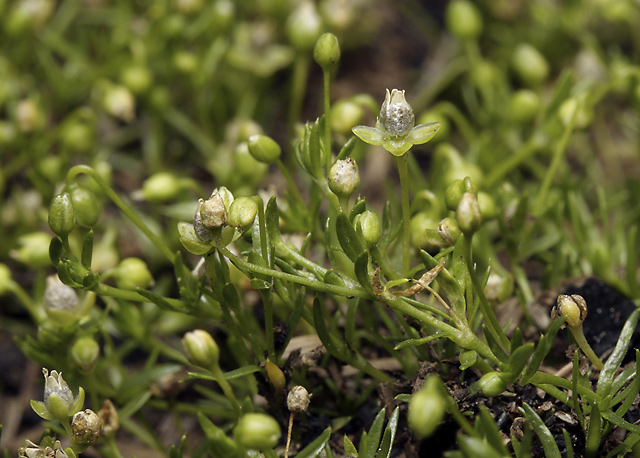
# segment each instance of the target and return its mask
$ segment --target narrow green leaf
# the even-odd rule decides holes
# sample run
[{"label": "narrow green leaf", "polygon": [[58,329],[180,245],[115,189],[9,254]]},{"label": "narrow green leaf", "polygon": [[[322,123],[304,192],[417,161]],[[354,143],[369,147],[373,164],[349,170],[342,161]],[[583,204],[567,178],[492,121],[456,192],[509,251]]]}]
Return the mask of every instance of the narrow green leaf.
[{"label": "narrow green leaf", "polygon": [[513,354],[522,344],[523,346],[523,336],[522,332],[518,326],[514,331],[512,336],[511,338],[510,353]]},{"label": "narrow green leaf", "polygon": [[164,310],[173,311],[183,312],[186,311],[182,308],[178,308],[169,303],[166,299],[150,291],[141,288],[137,288],[136,292],[151,302],[155,304],[160,308]]},{"label": "narrow green leaf", "polygon": [[416,339],[408,339],[404,341],[397,344],[394,348],[396,350],[400,350],[407,347],[411,347],[423,345],[429,342],[441,338],[446,337],[450,334],[443,332],[439,333],[436,333],[430,336],[422,338]]},{"label": "narrow green leaf", "polygon": [[619,337],[614,350],[604,363],[604,367],[600,374],[597,385],[596,391],[599,396],[604,397],[610,394],[612,381],[616,371],[620,365],[623,359],[626,354],[640,317],[640,308],[636,308],[631,314],[625,323]]},{"label": "narrow green leaf", "polygon": [[142,408],[152,396],[151,390],[147,390],[136,396],[123,406],[118,412],[119,417],[121,421],[130,417]]},{"label": "narrow green leaf", "polygon": [[294,457],[298,458],[314,458],[320,454],[325,447],[330,437],[331,433],[331,427],[329,427],[324,430],[324,432],[308,445]]},{"label": "narrow green leaf", "polygon": [[353,223],[354,218],[359,214],[363,213],[366,209],[366,201],[363,199],[359,199],[354,205],[349,213],[349,220]]},{"label": "narrow green leaf", "polygon": [[535,374],[550,350],[554,339],[559,330],[566,319],[564,316],[552,322],[550,327],[546,334],[541,337],[531,359],[530,363],[526,367],[520,380],[518,383],[523,386],[529,383]]},{"label": "narrow green leaf", "polygon": [[322,175],[322,154],[320,141],[319,124],[317,119],[316,122],[311,125],[309,135],[309,167],[313,177],[320,179]]},{"label": "narrow green leaf", "polygon": [[517,348],[511,355],[509,359],[509,369],[508,371],[512,379],[512,380],[507,383],[513,383],[519,377],[529,361],[529,359],[534,349],[534,343],[528,343]]},{"label": "narrow green leaf", "polygon": [[477,352],[472,350],[466,351],[461,353],[459,357],[460,366],[460,370],[465,370],[472,366],[476,363],[477,359]]},{"label": "narrow green leaf", "polygon": [[348,361],[352,359],[344,343],[339,343],[330,333],[326,325],[324,318],[324,314],[322,305],[318,297],[315,297],[313,304],[313,312],[314,326],[322,343],[331,355],[343,361]]},{"label": "narrow green leaf", "polygon": [[343,160],[351,155],[357,143],[356,137],[352,135],[349,139],[341,149],[337,157],[337,160]]},{"label": "narrow green leaf", "polygon": [[344,450],[345,455],[348,456],[352,455],[354,458],[358,458],[358,452],[355,446],[351,440],[349,439],[347,435],[345,435],[344,438],[343,442]]},{"label": "narrow green leaf", "polygon": [[482,327],[483,334],[491,350],[496,357],[502,362],[506,363],[509,361],[509,357],[506,352],[502,349],[501,345],[496,341],[489,329],[485,324]]},{"label": "narrow green leaf", "polygon": [[589,457],[593,457],[597,456],[597,453],[600,446],[601,432],[602,423],[601,419],[600,410],[596,402],[591,405],[591,413],[589,419],[588,430],[586,440],[586,455]]},{"label": "narrow green leaf", "polygon": [[52,262],[55,265],[59,263],[62,260],[64,252],[63,243],[61,239],[57,236],[52,238],[49,247],[49,255]]},{"label": "narrow green leaf", "polygon": [[480,405],[479,417],[476,421],[480,424],[484,436],[492,447],[502,455],[505,456],[510,455],[507,449],[504,445],[501,433],[492,415],[489,410],[485,405]]},{"label": "narrow green leaf", "polygon": [[368,273],[369,257],[367,252],[363,252],[360,256],[358,256],[354,263],[354,271],[357,279],[360,284],[367,292],[373,296],[374,294],[371,283],[371,278]]},{"label": "narrow green leaf", "polygon": [[375,458],[389,458],[391,453],[393,444],[395,437],[398,425],[399,411],[399,407],[396,407],[393,412],[389,420],[384,432],[382,441],[379,449],[377,454]]},{"label": "narrow green leaf", "polygon": [[340,244],[345,253],[353,263],[366,249],[365,244],[358,236],[349,218],[341,211],[336,218],[336,233]]},{"label": "narrow green leaf", "polygon": [[521,409],[519,410],[523,413],[537,435],[542,445],[546,458],[562,458],[554,437],[538,414],[524,401]]},{"label": "narrow green leaf", "polygon": [[368,430],[366,447],[360,447],[360,456],[363,458],[375,458],[379,446],[383,428],[385,416],[385,410],[383,407],[379,412],[375,418],[370,429]]},{"label": "narrow green leaf", "polygon": [[83,267],[90,270],[91,268],[94,240],[94,234],[93,230],[89,230],[89,231],[84,238],[81,253],[81,263]]},{"label": "narrow green leaf", "polygon": [[566,450],[566,458],[574,458],[573,446],[572,444],[571,437],[565,428],[562,429]]}]

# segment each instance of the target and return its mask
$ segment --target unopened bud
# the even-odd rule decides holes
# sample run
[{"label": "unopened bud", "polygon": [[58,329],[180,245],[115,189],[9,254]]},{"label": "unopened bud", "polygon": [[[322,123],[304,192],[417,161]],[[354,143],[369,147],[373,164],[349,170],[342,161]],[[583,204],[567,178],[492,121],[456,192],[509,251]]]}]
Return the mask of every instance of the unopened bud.
[{"label": "unopened bud", "polygon": [[356,227],[360,227],[363,236],[369,248],[373,247],[379,241],[381,234],[381,224],[378,215],[368,210],[356,216],[355,223]]},{"label": "unopened bud", "polygon": [[549,72],[549,65],[545,58],[536,48],[529,44],[525,43],[521,43],[516,48],[512,57],[512,65],[518,75],[524,82],[533,86],[537,86],[543,83],[547,79]]},{"label": "unopened bud", "polygon": [[274,388],[277,393],[282,392],[286,385],[286,378],[282,370],[275,364],[268,359],[265,363],[265,368],[267,375],[268,380],[270,381]]},{"label": "unopened bud", "polygon": [[97,342],[91,337],[86,336],[79,339],[74,343],[71,349],[71,355],[74,362],[82,371],[89,371],[94,367],[100,352],[100,348]]},{"label": "unopened bud", "polygon": [[139,65],[130,65],[123,69],[120,75],[120,79],[124,85],[134,94],[141,94],[146,92],[152,84],[153,78],[151,73],[145,66]]},{"label": "unopened bud", "polygon": [[68,192],[74,208],[78,223],[88,227],[93,227],[97,222],[101,213],[101,205],[93,192],[87,188],[76,183],[75,183],[67,187],[66,191]]},{"label": "unopened bud", "polygon": [[459,227],[463,234],[469,236],[476,232],[480,227],[482,220],[477,198],[474,194],[467,192],[464,193],[456,210],[456,218]]},{"label": "unopened bud", "polygon": [[69,194],[65,192],[55,196],[52,202],[49,210],[48,221],[50,229],[57,235],[61,237],[65,237],[69,235],[75,226],[76,221],[76,217],[73,203]]},{"label": "unopened bud", "polygon": [[445,204],[450,211],[456,211],[457,208],[464,194],[467,193],[477,194],[477,188],[474,183],[469,177],[465,177],[465,180],[457,179],[448,186],[445,191]]},{"label": "unopened bud", "polygon": [[281,433],[280,427],[276,420],[267,415],[259,413],[250,413],[244,415],[239,421],[233,431],[234,437],[237,443],[246,448],[256,450],[266,450],[274,448],[278,443]]},{"label": "unopened bud", "polygon": [[511,117],[515,122],[524,123],[531,121],[537,114],[541,103],[539,95],[534,91],[527,89],[523,89],[516,92],[511,96],[509,105]]},{"label": "unopened bud", "polygon": [[576,327],[582,324],[586,318],[588,310],[587,309],[587,305],[585,299],[579,295],[575,294],[573,295],[560,295],[557,300],[557,305],[552,310],[551,314],[553,319],[563,316],[567,317],[565,324],[572,328]]},{"label": "unopened bud", "polygon": [[314,48],[314,58],[316,62],[325,72],[332,70],[339,61],[341,54],[339,42],[336,36],[331,33],[324,33],[318,40]]},{"label": "unopened bud", "polygon": [[150,202],[160,203],[167,202],[176,198],[182,189],[179,179],[172,172],[158,172],[146,179],[142,185],[141,194],[144,199]]},{"label": "unopened bud", "polygon": [[109,114],[126,122],[132,122],[135,116],[135,100],[131,92],[124,86],[113,86],[108,88],[104,96],[103,103],[103,107]]},{"label": "unopened bud", "polygon": [[302,386],[297,385],[293,387],[289,392],[287,396],[287,406],[288,410],[292,413],[298,413],[306,411],[310,403],[311,396],[306,389]]},{"label": "unopened bud", "polygon": [[409,403],[409,407],[407,419],[410,427],[415,434],[421,438],[425,438],[433,434],[443,420],[446,409],[446,401],[442,391],[441,380],[436,376],[431,375],[427,378],[424,385],[420,390],[413,394]]},{"label": "unopened bud", "polygon": [[93,411],[87,408],[86,410],[78,412],[73,416],[71,427],[73,436],[72,438],[74,443],[79,445],[88,446],[96,444],[99,440],[102,427],[102,422],[97,414]]},{"label": "unopened bud", "polygon": [[250,154],[258,161],[269,164],[275,162],[281,156],[281,147],[271,138],[262,134],[257,134],[249,137],[248,142],[247,141]]},{"label": "unopened bud", "polygon": [[360,182],[359,170],[356,161],[350,158],[344,160],[338,160],[331,168],[328,178],[330,190],[337,195],[343,197],[349,197],[357,188]]},{"label": "unopened bud", "polygon": [[34,131],[42,125],[43,121],[43,115],[36,102],[30,99],[27,99],[20,102],[17,106],[15,115],[16,119],[16,123],[20,131],[24,133],[29,133]]},{"label": "unopened bud", "polygon": [[240,231],[244,231],[251,227],[258,211],[258,204],[254,198],[248,197],[240,197],[235,199],[230,206],[229,211],[228,224],[233,227],[234,227]]},{"label": "unopened bud", "polygon": [[459,227],[455,218],[450,217],[446,217],[439,223],[438,227],[437,232],[440,237],[445,245],[445,247],[454,246],[459,237],[461,233],[461,231]]},{"label": "unopened bud", "polygon": [[455,0],[449,3],[446,12],[446,19],[447,27],[452,35],[461,40],[472,40],[477,38],[480,34],[483,27],[482,18],[476,6],[471,2],[467,0]]},{"label": "unopened bud", "polygon": [[364,110],[362,106],[349,99],[341,99],[331,106],[331,129],[344,136],[348,136],[351,132],[351,129],[361,123],[364,114]]},{"label": "unopened bud", "polygon": [[182,340],[182,345],[183,351],[191,363],[197,366],[208,368],[218,365],[219,357],[219,347],[211,335],[203,330],[195,330],[186,333]]},{"label": "unopened bud", "polygon": [[134,257],[128,257],[130,258],[123,259],[114,270],[114,278],[119,289],[135,290],[138,288],[146,288],[150,286],[154,283],[153,278],[145,262],[141,259]]},{"label": "unopened bud", "polygon": [[286,25],[289,40],[295,48],[301,51],[306,51],[311,49],[316,43],[320,35],[322,26],[320,17],[316,9],[314,1],[304,0],[291,14]]}]

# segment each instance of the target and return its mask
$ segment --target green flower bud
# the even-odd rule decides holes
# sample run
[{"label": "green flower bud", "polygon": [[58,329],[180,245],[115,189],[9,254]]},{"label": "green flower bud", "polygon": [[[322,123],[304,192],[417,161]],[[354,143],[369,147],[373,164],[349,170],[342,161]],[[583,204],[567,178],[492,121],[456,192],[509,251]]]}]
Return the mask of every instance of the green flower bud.
[{"label": "green flower bud", "polygon": [[134,94],[138,95],[146,92],[150,88],[153,81],[153,77],[150,71],[144,66],[137,64],[127,66],[121,71],[120,78],[122,84]]},{"label": "green flower bud", "polygon": [[380,221],[376,213],[366,210],[366,211],[356,216],[355,226],[360,228],[368,247],[370,248],[377,244],[381,235],[381,226]]},{"label": "green flower bud", "polygon": [[341,197],[349,197],[353,193],[360,183],[359,171],[356,161],[350,158],[343,160],[338,160],[332,167],[328,175],[329,187],[332,192]]},{"label": "green flower bud", "polygon": [[474,183],[469,177],[465,177],[465,179],[458,179],[452,182],[445,190],[445,202],[447,209],[455,212],[464,194],[468,192],[473,194],[477,193],[477,188]]},{"label": "green flower bud", "polygon": [[146,288],[154,284],[153,278],[145,262],[137,257],[130,257],[122,260],[114,270],[113,276],[118,288],[129,290],[135,290],[138,288]]},{"label": "green flower bud", "polygon": [[174,199],[179,195],[183,188],[179,179],[172,172],[158,172],[146,179],[142,186],[141,193],[142,197],[149,202],[162,203],[170,201]]},{"label": "green flower bud", "polygon": [[135,100],[129,89],[123,86],[110,86],[105,92],[103,102],[103,106],[106,112],[115,117],[127,123],[131,122],[135,117]]},{"label": "green flower bud", "polygon": [[287,22],[286,27],[289,40],[294,47],[301,51],[311,50],[320,36],[322,29],[321,19],[316,9],[314,2],[305,0],[292,12]]},{"label": "green flower bud", "polygon": [[203,330],[195,330],[186,333],[182,340],[182,348],[184,353],[192,364],[205,368],[210,368],[218,365],[219,357],[219,347],[211,335]]},{"label": "green flower bud", "polygon": [[545,82],[549,73],[549,66],[545,58],[536,48],[529,44],[525,43],[521,43],[516,48],[512,56],[512,65],[517,74],[525,83],[533,86],[537,86]]},{"label": "green flower bud", "polygon": [[89,371],[94,367],[100,352],[99,344],[91,337],[82,337],[75,342],[71,349],[71,355],[74,362],[82,371]]},{"label": "green flower bud", "polygon": [[475,195],[469,192],[465,192],[456,210],[456,219],[462,233],[467,236],[471,235],[477,231],[481,225],[482,219],[477,199]]},{"label": "green flower bud", "polygon": [[466,161],[455,147],[449,143],[442,143],[436,147],[434,158],[434,170],[437,175],[433,178],[444,185],[448,185],[458,179],[462,179],[469,177],[474,185],[480,185],[484,177],[482,170],[476,164]]},{"label": "green flower bud", "polygon": [[55,196],[52,202],[49,210],[48,221],[50,229],[57,235],[61,237],[65,237],[69,235],[75,226],[76,218],[74,207],[70,195],[66,192],[64,192]]},{"label": "green flower bud", "polygon": [[34,269],[46,268],[51,266],[51,261],[49,255],[49,247],[51,240],[51,234],[44,232],[32,232],[19,237],[17,241],[19,248],[10,251],[11,257]]},{"label": "green flower bud", "polygon": [[350,135],[352,128],[356,126],[361,122],[364,115],[364,110],[362,106],[349,99],[343,99],[338,101],[331,106],[331,126],[332,130],[344,136]]},{"label": "green flower bud", "polygon": [[228,224],[240,231],[244,231],[251,227],[258,211],[258,204],[254,198],[248,197],[239,197],[232,202],[229,209]]},{"label": "green flower bud", "polygon": [[437,376],[431,375],[426,379],[423,387],[412,395],[409,405],[407,420],[410,427],[415,434],[422,438],[428,437],[434,433],[443,420],[446,409],[446,400],[444,396],[441,380]]},{"label": "green flower bud", "polygon": [[487,221],[493,219],[497,217],[499,212],[494,200],[490,195],[484,192],[480,191],[477,195],[478,204],[483,221]]},{"label": "green flower bud", "polygon": [[1,296],[11,291],[13,282],[12,277],[11,271],[8,266],[0,262],[0,296]]},{"label": "green flower bud", "polygon": [[512,94],[509,105],[511,117],[513,120],[519,123],[525,123],[531,121],[535,117],[539,110],[541,104],[540,97],[533,90],[523,89]]},{"label": "green flower bud", "polygon": [[26,99],[17,104],[15,114],[15,119],[19,130],[24,133],[31,133],[41,128],[44,124],[44,114],[36,102],[30,99]]},{"label": "green flower bud", "polygon": [[182,50],[177,52],[173,55],[173,64],[176,69],[180,72],[185,74],[189,74],[193,73],[198,69],[199,61],[197,55],[191,52]]},{"label": "green flower bud", "polygon": [[574,129],[583,129],[587,127],[591,124],[593,117],[593,112],[592,108],[588,106],[584,96],[570,97],[559,106],[558,114],[562,123],[565,127],[568,126],[574,116]]},{"label": "green flower bud", "polygon": [[427,212],[419,212],[411,218],[410,224],[411,242],[412,246],[419,249],[430,249],[435,246],[439,246],[439,244],[434,242],[427,232],[427,229],[435,226],[438,222]]},{"label": "green flower bud", "polygon": [[476,6],[472,2],[465,0],[455,0],[449,3],[446,12],[446,21],[447,27],[452,35],[461,40],[472,40],[477,38],[481,33],[483,26],[482,17]]},{"label": "green flower bud", "polygon": [[67,148],[76,153],[86,153],[91,150],[95,142],[95,133],[94,126],[87,121],[77,120],[72,120],[63,127],[60,133],[60,139],[65,148]]},{"label": "green flower bud", "polygon": [[506,384],[503,380],[498,372],[489,372],[481,377],[476,383],[478,387],[486,397],[494,397],[499,395],[503,393],[506,389]]},{"label": "green flower bud", "polygon": [[264,163],[270,164],[278,160],[281,154],[281,147],[271,138],[265,135],[259,134],[250,136],[247,142],[250,154],[257,160]]},{"label": "green flower bud", "polygon": [[565,324],[571,328],[580,327],[586,318],[588,310],[585,299],[579,295],[576,294],[572,295],[560,295],[557,299],[557,305],[553,308],[551,314],[553,320],[560,316],[566,316],[567,318]]},{"label": "green flower bud", "polygon": [[102,421],[96,413],[90,409],[86,409],[86,410],[78,412],[73,416],[71,424],[72,435],[72,439],[75,444],[83,446],[88,446],[96,444],[99,440],[102,428]]},{"label": "green flower bud", "polygon": [[314,58],[316,62],[325,72],[331,71],[337,64],[340,59],[341,52],[339,42],[336,36],[331,33],[324,33],[318,40],[314,49]]},{"label": "green flower bud", "polygon": [[269,165],[258,161],[250,154],[247,142],[243,142],[237,145],[233,154],[234,164],[234,169],[242,178],[242,182],[247,183],[256,183],[260,181],[268,170]]},{"label": "green flower bud", "polygon": [[250,413],[244,415],[239,421],[233,431],[234,437],[237,443],[248,449],[259,450],[264,450],[273,449],[278,443],[281,433],[280,427],[276,420],[267,415],[259,413]]},{"label": "green flower bud", "polygon": [[75,183],[65,188],[72,202],[78,222],[79,223],[85,226],[92,227],[97,223],[101,213],[101,204],[93,193],[92,191],[76,183]]}]

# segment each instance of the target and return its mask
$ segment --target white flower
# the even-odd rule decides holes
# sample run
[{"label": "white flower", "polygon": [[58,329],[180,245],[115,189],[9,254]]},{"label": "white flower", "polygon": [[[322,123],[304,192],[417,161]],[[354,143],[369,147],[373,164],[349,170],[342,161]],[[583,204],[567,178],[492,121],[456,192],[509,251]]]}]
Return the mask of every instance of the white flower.
[{"label": "white flower", "polygon": [[440,123],[434,122],[415,126],[415,116],[411,107],[406,101],[404,91],[393,89],[390,93],[387,88],[385,99],[381,107],[380,114],[376,123],[376,127],[362,126],[356,126],[351,130],[354,134],[367,143],[374,145],[381,145],[395,156],[403,156],[413,145],[427,143],[436,133],[440,127]]},{"label": "white flower", "polygon": [[44,398],[44,402],[31,400],[31,407],[38,415],[47,420],[53,420],[66,421],[68,418],[81,409],[84,402],[84,389],[80,387],[78,396],[74,399],[73,395],[69,387],[62,377],[62,374],[53,369],[50,376],[48,370],[43,367],[43,374],[45,378]]}]

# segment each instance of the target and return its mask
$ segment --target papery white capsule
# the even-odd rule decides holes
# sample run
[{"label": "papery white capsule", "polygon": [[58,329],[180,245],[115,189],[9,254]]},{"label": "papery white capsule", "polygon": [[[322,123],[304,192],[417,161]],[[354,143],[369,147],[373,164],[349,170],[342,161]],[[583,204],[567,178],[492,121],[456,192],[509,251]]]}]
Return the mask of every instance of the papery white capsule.
[{"label": "papery white capsule", "polygon": [[391,136],[402,137],[407,136],[415,124],[415,116],[411,107],[407,102],[405,98],[405,90],[400,91],[394,88],[391,92],[387,89],[385,99],[381,107],[380,114],[378,118],[378,128],[389,133]]}]

